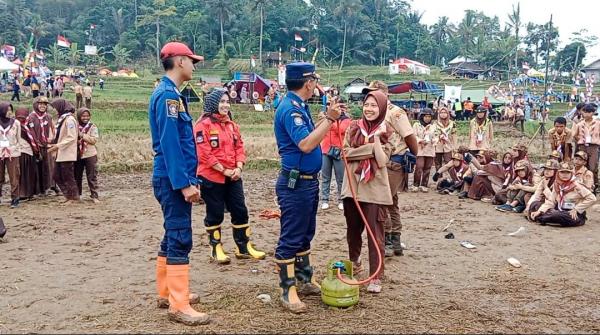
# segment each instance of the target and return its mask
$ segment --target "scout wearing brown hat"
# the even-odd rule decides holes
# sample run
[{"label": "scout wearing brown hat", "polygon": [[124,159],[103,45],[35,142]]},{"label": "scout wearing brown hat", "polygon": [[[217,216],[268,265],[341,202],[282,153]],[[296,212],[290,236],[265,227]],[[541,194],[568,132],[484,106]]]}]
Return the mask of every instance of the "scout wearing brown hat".
[{"label": "scout wearing brown hat", "polygon": [[583,151],[587,153],[588,159],[586,166],[593,173],[594,181],[594,185],[598,186],[598,167],[600,143],[600,120],[594,119],[593,117],[596,112],[597,108],[595,104],[586,104],[583,108],[583,120],[573,126],[573,137],[577,144],[577,151]]},{"label": "scout wearing brown hat", "polygon": [[577,151],[579,152],[575,153],[573,162],[574,164],[574,171],[576,180],[587,188],[594,193],[595,186],[594,188],[594,176],[592,172],[586,168],[588,161],[588,156],[586,152],[582,151]]},{"label": "scout wearing brown hat", "polygon": [[537,211],[545,201],[545,199],[551,196],[558,168],[560,164],[557,160],[549,159],[543,167],[542,177],[540,181],[536,184],[536,190],[527,203],[527,206],[525,212],[528,219],[531,219],[530,216],[531,213]]}]

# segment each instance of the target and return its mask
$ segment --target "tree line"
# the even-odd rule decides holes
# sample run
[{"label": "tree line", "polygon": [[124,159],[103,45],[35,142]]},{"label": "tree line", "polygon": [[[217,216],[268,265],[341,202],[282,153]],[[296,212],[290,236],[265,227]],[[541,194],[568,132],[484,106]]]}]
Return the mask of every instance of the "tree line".
[{"label": "tree line", "polygon": [[[254,55],[261,65],[266,52],[294,53],[293,48],[305,50],[304,59],[313,59],[327,66],[342,67],[353,64],[386,65],[389,59],[405,57],[440,67],[457,56],[477,59],[485,66],[501,69],[520,69],[524,62],[535,68],[549,60],[554,70],[571,71],[580,66],[588,48],[596,43],[596,39],[584,29],[572,36],[563,36],[570,43],[559,49],[560,31],[548,22],[542,23],[526,22],[527,13],[523,13],[518,3],[514,4],[511,12],[490,16],[480,11],[466,9],[461,22],[453,23],[445,16],[439,17],[435,24],[427,25],[422,22],[423,13],[413,9],[408,1],[400,0],[0,0],[0,44],[16,45],[19,55],[31,48],[44,50],[51,65],[66,64],[76,65],[89,64],[110,65],[118,67],[133,63],[156,64],[160,46],[170,40],[182,40],[208,60],[247,59]],[[77,43],[77,48],[64,49],[56,45],[57,34]],[[99,46],[98,56],[82,55],[83,46],[89,43]],[[295,42],[295,34],[303,40]]]}]

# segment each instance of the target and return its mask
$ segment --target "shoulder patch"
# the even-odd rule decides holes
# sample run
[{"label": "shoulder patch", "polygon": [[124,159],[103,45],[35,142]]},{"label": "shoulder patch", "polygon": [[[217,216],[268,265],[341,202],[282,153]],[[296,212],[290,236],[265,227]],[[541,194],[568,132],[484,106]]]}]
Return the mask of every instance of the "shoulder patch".
[{"label": "shoulder patch", "polygon": [[290,114],[292,115],[290,116],[295,117],[302,117],[302,114],[295,112],[294,112]]},{"label": "shoulder patch", "polygon": [[304,124],[304,122],[303,118],[299,116],[295,116],[294,119],[294,123],[296,126],[300,126]]},{"label": "shoulder patch", "polygon": [[196,143],[200,144],[204,142],[203,133],[203,131],[201,130],[196,132]]},{"label": "shoulder patch", "polygon": [[178,100],[170,99],[166,99],[167,115],[169,117],[177,118],[178,116],[179,106],[179,102]]}]

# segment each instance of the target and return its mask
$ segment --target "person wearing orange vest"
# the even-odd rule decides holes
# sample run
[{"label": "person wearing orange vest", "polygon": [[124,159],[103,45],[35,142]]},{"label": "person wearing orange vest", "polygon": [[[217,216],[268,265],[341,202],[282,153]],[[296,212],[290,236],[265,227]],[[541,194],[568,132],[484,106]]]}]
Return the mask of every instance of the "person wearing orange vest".
[{"label": "person wearing orange vest", "polygon": [[230,258],[226,255],[221,242],[221,225],[224,219],[225,208],[230,212],[234,239],[237,248],[235,254],[237,258],[265,259],[265,252],[256,250],[249,240],[250,234],[248,210],[245,203],[242,179],[242,171],[246,158],[243,141],[241,137],[238,125],[231,120],[230,105],[230,98],[226,90],[218,89],[207,95],[205,99],[204,113],[194,127],[194,132],[198,162],[197,175],[202,184],[201,195],[206,205],[206,215],[204,222],[208,233],[211,250],[211,258],[220,264],[229,264]]}]

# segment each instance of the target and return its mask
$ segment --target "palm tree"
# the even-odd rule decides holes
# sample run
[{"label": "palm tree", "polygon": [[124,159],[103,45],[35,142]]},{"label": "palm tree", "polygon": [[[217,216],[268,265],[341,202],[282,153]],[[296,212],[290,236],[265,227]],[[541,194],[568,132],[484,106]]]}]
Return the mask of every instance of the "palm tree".
[{"label": "palm tree", "polygon": [[255,10],[259,7],[260,19],[260,29],[259,50],[259,62],[261,69],[262,67],[263,61],[262,63],[263,37],[264,15],[264,8],[268,1],[269,0],[255,0],[254,7],[253,9]]},{"label": "palm tree", "polygon": [[345,59],[347,38],[348,25],[355,17],[360,11],[362,7],[360,0],[341,0],[338,4],[334,11],[334,15],[335,15],[341,18],[343,22],[343,32],[344,30],[343,41],[341,60],[339,70],[342,70],[344,63]]},{"label": "palm tree", "polygon": [[48,28],[50,28],[49,24],[43,21],[39,15],[35,15],[30,22],[26,27],[27,30],[30,31],[34,38],[34,49],[37,50],[38,44],[40,38],[46,36],[48,33]]},{"label": "palm tree", "polygon": [[439,64],[440,58],[440,54],[439,49],[446,44],[453,35],[455,33],[455,29],[453,25],[449,23],[449,19],[446,15],[438,18],[438,22],[435,23],[431,28],[431,34],[436,44],[435,53],[435,65]]},{"label": "palm tree", "polygon": [[176,9],[173,5],[165,8],[163,8],[165,5],[165,0],[154,0],[154,7],[148,7],[144,6],[142,7],[147,14],[142,15],[139,20],[136,24],[138,26],[155,25],[156,29],[156,53],[157,65],[160,66],[160,27],[162,18],[175,15],[176,13]]},{"label": "palm tree", "polygon": [[217,12],[219,18],[220,24],[221,48],[225,50],[224,33],[224,22],[228,20],[232,13],[232,7],[233,5],[231,0],[209,0],[209,7],[210,7]]},{"label": "palm tree", "polygon": [[72,66],[76,66],[78,63],[81,57],[81,53],[79,49],[78,50],[77,45],[76,43],[72,43],[68,51],[68,58]]},{"label": "palm tree", "polygon": [[517,46],[515,52],[515,68],[519,67],[518,66],[518,54],[519,36],[520,26],[521,28],[522,24],[520,13],[520,3],[517,3],[517,8],[513,4],[512,8],[512,12],[508,16],[508,20],[507,25],[514,30],[516,40],[516,44]]},{"label": "palm tree", "polygon": [[467,58],[470,53],[471,49],[470,47],[474,45],[474,38],[476,34],[476,30],[478,25],[478,21],[477,19],[476,12],[472,10],[465,10],[465,16],[461,22],[458,27],[457,34],[463,44],[461,50],[465,50],[462,55]]},{"label": "palm tree", "polygon": [[54,66],[58,66],[65,58],[65,55],[62,49],[55,42],[53,45],[49,46],[46,50],[49,55],[48,54],[49,59],[52,59]]}]

